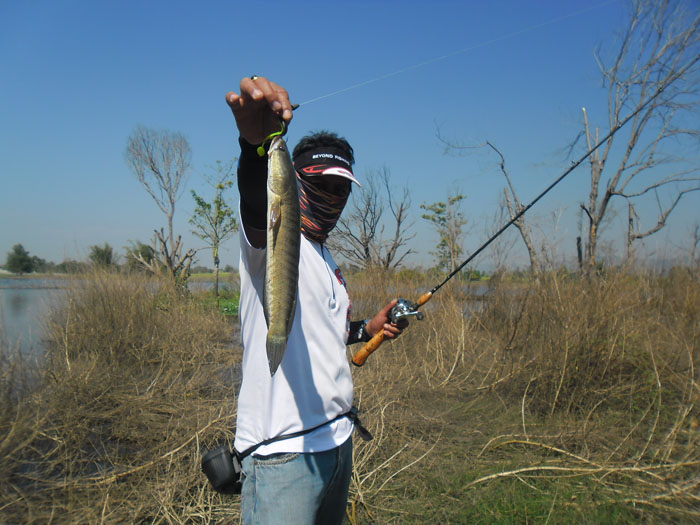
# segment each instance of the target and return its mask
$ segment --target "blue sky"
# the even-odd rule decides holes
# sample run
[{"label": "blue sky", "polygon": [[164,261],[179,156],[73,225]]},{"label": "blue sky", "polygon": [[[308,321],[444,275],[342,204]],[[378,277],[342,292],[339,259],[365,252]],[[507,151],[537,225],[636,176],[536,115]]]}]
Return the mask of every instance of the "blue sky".
[{"label": "blue sky", "polygon": [[[585,3],[571,0],[521,1],[284,2],[84,1],[2,1],[0,9],[0,261],[19,242],[32,254],[51,261],[86,258],[90,245],[108,243],[121,255],[130,241],[150,242],[153,230],[165,225],[165,218],[123,161],[126,139],[136,125],[183,132],[190,142],[194,158],[187,191],[176,205],[176,231],[183,234],[186,248],[203,246],[190,232],[188,221],[194,207],[189,188],[208,196],[202,176],[215,162],[239,155],[234,121],[223,96],[246,75],[264,75],[287,87],[294,102],[302,103],[393,72],[408,70],[304,105],[296,112],[287,140],[292,143],[311,130],[332,129],[345,136],[355,147],[357,175],[386,166],[396,186],[409,186],[416,234],[412,264],[429,264],[436,238],[420,215],[419,204],[444,200],[450,188],[459,187],[467,196],[463,209],[472,226],[465,248],[474,249],[483,238],[484,225],[496,210],[502,185],[493,157],[481,152],[467,157],[445,156],[435,131],[464,143],[494,142],[504,153],[521,199],[527,203],[570,164],[563,151],[581,129],[581,107],[586,105],[591,120],[605,127],[605,95],[592,53],[598,44],[611,45],[615,32],[622,28],[625,10],[623,0]],[[587,193],[587,172],[578,169],[532,211],[532,219],[550,240],[565,239],[562,255],[573,256],[579,203]],[[681,245],[697,215],[698,195],[690,194],[667,230],[650,241],[652,251]],[[222,263],[237,266],[238,252],[235,239],[222,249]],[[200,252],[201,264],[212,266],[209,252]]]}]

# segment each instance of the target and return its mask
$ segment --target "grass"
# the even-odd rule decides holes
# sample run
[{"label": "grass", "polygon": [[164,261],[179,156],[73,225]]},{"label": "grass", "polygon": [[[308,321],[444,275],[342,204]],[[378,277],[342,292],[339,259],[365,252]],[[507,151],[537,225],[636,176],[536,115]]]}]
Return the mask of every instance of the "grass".
[{"label": "grass", "polygon": [[201,292],[194,295],[196,299],[204,308],[213,309],[229,317],[237,317],[238,313],[240,294],[238,290],[224,289],[220,289],[218,298],[214,296],[212,291]]},{"label": "grass", "polygon": [[[363,421],[375,435],[374,442],[356,442],[348,518],[351,523],[637,523],[700,521],[700,387],[696,364],[700,353],[700,276],[696,270],[683,270],[666,277],[614,271],[590,281],[552,272],[535,282],[490,281],[488,294],[479,301],[467,283],[449,283],[424,306],[425,321],[414,321],[398,341],[384,343],[361,368],[353,368],[356,397]],[[238,520],[238,499],[212,493],[198,467],[203,451],[222,440],[232,440],[235,417],[236,376],[239,354],[236,316],[225,316],[206,293],[185,297],[142,277],[96,273],[76,280],[64,305],[48,319],[48,358],[36,366],[22,361],[17,352],[6,348],[0,360],[0,522],[55,522],[224,523]],[[368,317],[394,296],[415,299],[434,284],[428,276],[361,273],[347,276],[355,318]],[[233,292],[219,303],[237,301]]]},{"label": "grass", "polygon": [[[212,272],[205,272],[203,273],[192,273],[189,277],[190,280],[197,281],[213,281],[216,275]],[[219,271],[219,277],[220,283],[231,282],[237,282],[238,278],[238,272],[229,272]]]},{"label": "grass", "polygon": [[[383,490],[364,495],[354,515],[356,522],[399,523],[451,522],[456,523],[632,523],[668,520],[683,522],[700,520],[698,462],[698,376],[697,372],[700,289],[696,273],[671,280],[621,273],[590,282],[550,275],[515,294],[508,286],[492,290],[484,307],[465,320],[458,313],[466,299],[457,287],[431,300],[435,309],[420,328],[413,328],[388,350],[377,351],[366,366],[391,369],[400,377],[391,385],[391,401],[405,406],[384,431],[397,437],[397,443],[411,443],[415,452],[402,458],[405,464],[424,450],[431,452],[411,469],[400,471]],[[360,378],[357,389],[368,388]]]},{"label": "grass", "polygon": [[0,522],[159,522],[182,516],[211,515],[210,499],[197,468],[200,449],[232,435],[235,391],[231,373],[241,355],[229,346],[235,328],[221,316],[143,277],[96,274],[90,278],[77,280],[62,309],[57,310],[48,322],[48,351],[45,362],[34,370],[9,356],[3,362],[4,407],[0,421],[2,470],[0,488]]}]

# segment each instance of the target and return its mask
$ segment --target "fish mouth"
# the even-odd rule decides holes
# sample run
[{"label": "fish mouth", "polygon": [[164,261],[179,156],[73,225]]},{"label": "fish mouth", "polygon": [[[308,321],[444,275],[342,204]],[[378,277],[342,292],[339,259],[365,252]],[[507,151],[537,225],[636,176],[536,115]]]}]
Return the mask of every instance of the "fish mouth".
[{"label": "fish mouth", "polygon": [[286,142],[284,140],[281,136],[277,136],[272,139],[268,152],[272,152],[274,150],[287,150]]}]

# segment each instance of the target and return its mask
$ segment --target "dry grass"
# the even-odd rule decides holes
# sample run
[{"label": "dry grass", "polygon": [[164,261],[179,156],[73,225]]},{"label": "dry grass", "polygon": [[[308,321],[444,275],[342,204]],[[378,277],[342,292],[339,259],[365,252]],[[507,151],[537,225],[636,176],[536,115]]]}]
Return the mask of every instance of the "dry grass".
[{"label": "dry grass", "polygon": [[30,386],[25,386],[22,396],[11,395],[21,383],[17,370],[28,371],[16,360],[6,360],[0,448],[1,475],[0,492],[0,518],[1,522],[82,523],[213,521],[214,516],[238,512],[209,492],[199,471],[199,450],[232,433],[235,396],[231,372],[239,355],[230,348],[234,327],[213,312],[205,311],[166,288],[139,276],[97,275],[76,278],[63,308],[57,310],[48,322],[49,346],[46,362],[34,371]]},{"label": "dry grass", "polygon": [[[700,281],[697,273],[685,271],[668,278],[614,273],[588,282],[553,273],[530,285],[498,284],[481,303],[475,302],[469,289],[455,285],[438,293],[428,304],[433,307],[424,324],[415,326],[390,349],[379,349],[365,367],[373,369],[366,385],[390,385],[389,400],[397,407],[385,432],[396,437],[392,452],[407,444],[416,445],[387,476],[397,474],[367,504],[366,514],[355,512],[356,522],[524,522],[528,521],[579,522],[637,522],[641,519],[700,520],[700,459],[698,419],[700,394],[696,364],[700,356]],[[407,471],[397,471],[426,451],[431,453]],[[463,316],[465,305],[472,305],[471,315]],[[413,421],[413,435],[405,431]]]},{"label": "dry grass", "polygon": [[[385,343],[354,375],[361,416],[376,438],[369,444],[356,439],[355,466],[348,515],[352,523],[467,523],[700,521],[699,382],[700,280],[697,272],[682,270],[667,278],[620,272],[589,281],[552,273],[531,284],[495,283],[482,300],[477,297],[480,288],[453,281],[425,305],[426,320],[414,322],[399,340]],[[229,346],[238,323],[140,278],[98,274],[77,280],[65,304],[49,321],[50,347],[46,362],[36,369],[7,354],[0,361],[2,408],[0,415],[0,522],[69,522],[226,523],[238,519],[238,498],[214,495],[198,468],[203,449],[222,439],[231,439],[235,413],[234,376],[240,353]],[[415,299],[434,284],[422,276],[348,275],[354,318],[368,317],[394,296]]]}]

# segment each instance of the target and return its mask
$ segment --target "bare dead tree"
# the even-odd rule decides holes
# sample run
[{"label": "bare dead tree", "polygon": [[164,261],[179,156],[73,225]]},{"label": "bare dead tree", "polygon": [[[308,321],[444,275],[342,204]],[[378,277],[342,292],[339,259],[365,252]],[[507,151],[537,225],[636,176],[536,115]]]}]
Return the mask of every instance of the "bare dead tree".
[{"label": "bare dead tree", "polygon": [[188,141],[181,133],[164,130],[156,130],[142,126],[137,126],[128,139],[125,154],[126,160],[139,181],[149,194],[162,212],[166,215],[168,228],[167,238],[163,230],[155,232],[153,243],[155,261],[145,266],[154,272],[156,267],[166,269],[173,278],[179,277],[181,272],[189,268],[195,253],[192,249],[182,255],[181,237],[175,238],[173,223],[176,203],[184,190],[187,173],[190,167],[191,151]]},{"label": "bare dead tree", "polygon": [[[622,197],[632,202],[649,193],[655,193],[660,207],[656,225],[643,231],[637,226],[628,225],[628,243],[649,236],[663,228],[681,197],[700,188],[700,170],[686,159],[672,155],[669,144],[678,148],[679,143],[691,142],[696,150],[700,132],[697,127],[687,126],[686,116],[696,116],[700,97],[699,70],[698,66],[700,42],[700,13],[696,10],[683,11],[683,0],[633,0],[629,22],[619,41],[619,46],[608,64],[596,53],[608,97],[608,127],[614,130],[631,110],[641,107],[643,102],[656,93],[657,97],[631,120],[625,135],[615,134],[590,156],[590,191],[587,203],[580,204],[588,219],[584,266],[588,270],[595,268],[600,229],[614,197]],[[600,130],[590,128],[587,110],[583,108],[584,133],[589,151],[598,141]],[[664,190],[665,198],[671,204],[661,205],[660,190]],[[616,148],[615,139],[624,136],[627,141]]]},{"label": "bare dead tree", "polygon": [[635,209],[632,199],[628,197],[628,224],[627,247],[627,259],[634,259],[634,241],[640,239],[647,237],[659,231],[664,227],[669,216],[678,204],[684,195],[696,191],[700,191],[700,187],[697,187],[679,191],[676,195],[674,201],[665,207],[663,206],[657,192],[656,194],[658,209],[658,219],[657,224],[644,231],[639,231],[639,217]]},{"label": "bare dead tree", "polygon": [[148,259],[138,252],[134,252],[133,256],[142,266],[150,272],[156,275],[166,274],[172,282],[179,285],[184,285],[190,274],[190,267],[196,253],[192,248],[186,252],[184,256],[182,254],[182,245],[181,236],[177,236],[172,253],[169,249],[169,244],[162,227],[160,231],[156,230],[152,242],[153,258]]},{"label": "bare dead tree", "polygon": [[700,263],[700,258],[698,255],[698,248],[700,245],[700,221],[696,221],[692,228],[692,239],[690,249],[690,262],[691,266],[698,266]]},{"label": "bare dead tree", "polygon": [[[505,158],[500,150],[490,142],[486,140],[485,145],[491,148],[500,158],[500,169],[506,180],[507,185],[504,189],[504,197],[511,220],[518,215],[524,208],[515,191],[515,188],[505,165]],[[532,234],[530,226],[526,223],[524,214],[512,223],[517,229],[526,247],[530,262],[531,271],[537,275],[540,271],[540,266],[532,238]]]},{"label": "bare dead tree", "polygon": [[385,167],[381,173],[381,178],[387,197],[387,201],[392,217],[389,224],[393,226],[393,233],[389,227],[390,233],[383,242],[377,243],[381,247],[377,254],[382,269],[393,269],[399,267],[407,256],[412,253],[411,249],[402,250],[415,235],[406,233],[412,224],[408,222],[408,212],[411,204],[409,191],[407,186],[403,186],[399,198],[395,197],[399,194],[392,190],[389,178],[389,170]]},{"label": "bare dead tree", "polygon": [[374,256],[375,251],[373,248],[374,240],[378,234],[384,207],[380,205],[380,200],[376,180],[369,174],[361,189],[353,191],[350,204],[341,216],[335,228],[331,233],[328,242],[332,249],[343,256],[352,264],[365,269],[377,265]]},{"label": "bare dead tree", "polygon": [[[365,269],[373,268],[394,269],[400,266],[408,255],[414,251],[406,247],[408,243],[416,234],[409,233],[413,223],[409,221],[408,213],[411,205],[409,190],[405,186],[399,193],[392,186],[390,179],[390,171],[386,166],[379,170],[370,170],[362,182],[363,186],[353,191],[350,203],[339,220],[328,241],[329,246],[352,264]],[[387,210],[392,217],[386,217]]]},{"label": "bare dead tree", "polygon": [[[512,260],[512,251],[518,239],[512,235],[507,231],[492,243],[488,252],[491,260],[495,268],[495,273],[502,273],[506,268],[507,261]],[[491,238],[497,232],[510,220],[508,207],[503,194],[499,200],[499,205],[494,211],[490,219],[487,219],[486,227],[483,236],[484,240]]]},{"label": "bare dead tree", "polygon": [[[524,208],[516,193],[515,188],[509,173],[506,167],[506,159],[500,150],[491,142],[487,140],[482,144],[471,146],[461,144],[445,139],[438,130],[437,137],[445,146],[447,152],[467,153],[471,150],[486,148],[490,148],[499,158],[499,168],[506,181],[506,187],[504,187],[504,199],[511,219],[517,216]],[[527,224],[524,214],[513,223],[517,229],[528,253],[531,271],[535,274],[539,273],[541,268],[538,259],[537,252],[534,245],[531,227]]]}]

